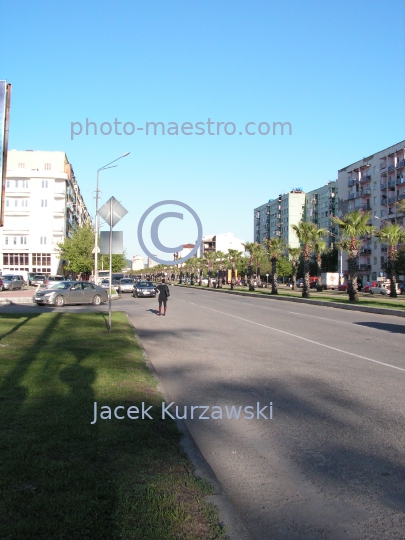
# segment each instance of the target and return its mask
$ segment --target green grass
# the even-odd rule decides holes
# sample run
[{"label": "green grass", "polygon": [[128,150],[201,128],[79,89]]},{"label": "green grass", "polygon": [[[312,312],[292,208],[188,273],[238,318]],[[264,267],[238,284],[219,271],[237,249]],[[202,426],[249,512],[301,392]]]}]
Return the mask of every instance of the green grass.
[{"label": "green grass", "polygon": [[[335,291],[326,291],[318,293],[318,292],[311,290],[310,297],[307,301],[310,302],[312,300],[332,302],[381,308],[405,310],[405,302],[404,297],[399,296],[395,299],[380,295],[378,296],[365,293],[359,293],[359,302],[350,302],[347,293]],[[302,290],[299,289],[295,291],[279,288],[278,296],[285,297],[291,297],[302,298]],[[256,289],[250,294],[263,295],[271,295],[271,289]],[[249,292],[248,287],[236,287],[233,292]],[[195,288],[207,289],[206,286],[199,287],[198,285],[194,285]],[[230,290],[229,286],[222,289],[223,291]],[[185,285],[179,285],[177,286],[185,287]]]},{"label": "green grass", "polygon": [[[113,332],[107,334],[104,314],[56,314],[0,315],[0,427],[0,540],[46,539],[87,540],[115,539],[136,540],[208,540],[224,538],[225,530],[219,525],[216,510],[203,499],[212,489],[203,481],[195,477],[192,467],[180,445],[180,435],[174,421],[162,420],[159,413],[163,399],[156,389],[156,383],[147,367],[131,327],[123,313],[113,313]],[[94,401],[113,408],[118,405],[139,407],[142,401],[154,407],[154,420],[100,420],[92,426]]]}]

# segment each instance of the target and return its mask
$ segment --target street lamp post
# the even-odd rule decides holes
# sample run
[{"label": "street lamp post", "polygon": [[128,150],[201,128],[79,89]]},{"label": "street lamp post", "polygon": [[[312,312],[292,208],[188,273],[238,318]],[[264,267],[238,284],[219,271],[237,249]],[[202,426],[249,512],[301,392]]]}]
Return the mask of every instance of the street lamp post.
[{"label": "street lamp post", "polygon": [[94,282],[97,286],[98,276],[98,243],[99,227],[98,204],[100,196],[99,195],[99,175],[100,171],[107,169],[116,167],[118,165],[113,165],[111,168],[111,164],[126,156],[130,154],[129,151],[118,158],[105,165],[97,170],[96,195],[95,200],[96,198],[96,203],[95,226],[95,259],[94,278]]}]

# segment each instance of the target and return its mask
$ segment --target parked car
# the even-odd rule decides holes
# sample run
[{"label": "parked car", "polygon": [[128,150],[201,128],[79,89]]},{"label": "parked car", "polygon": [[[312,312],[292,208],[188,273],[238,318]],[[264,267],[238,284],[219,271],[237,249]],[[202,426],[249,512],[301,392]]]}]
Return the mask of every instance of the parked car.
[{"label": "parked car", "polygon": [[134,288],[134,282],[132,279],[128,278],[123,278],[119,280],[118,291],[120,293],[129,292],[133,292]]},{"label": "parked car", "polygon": [[370,292],[370,288],[373,287],[375,287],[377,284],[377,282],[375,281],[367,284],[366,284],[363,290],[363,292],[368,293]]},{"label": "parked car", "polygon": [[107,279],[103,279],[100,284],[100,288],[101,287],[105,289],[109,288],[109,280]]},{"label": "parked car", "polygon": [[23,289],[25,282],[23,276],[19,275],[9,274],[5,274],[7,275],[2,276],[2,287],[1,285],[2,290],[10,290]]},{"label": "parked car", "polygon": [[400,294],[403,295],[405,295],[405,281],[404,281],[399,284],[399,288],[401,292]]},{"label": "parked car", "polygon": [[[381,282],[376,284],[376,286],[370,287],[370,294],[376,294],[389,295],[390,293],[391,287],[389,282]],[[398,285],[398,283],[396,288],[397,294],[401,294],[401,291]]]},{"label": "parked car", "polygon": [[31,279],[29,284],[33,286],[44,285],[47,278],[48,277],[44,274],[35,274]]},{"label": "parked car", "polygon": [[54,276],[50,276],[46,279],[45,284],[46,289],[48,289],[50,288],[57,283],[66,280],[64,276],[60,275],[56,275]]},{"label": "parked car", "polygon": [[106,290],[90,282],[64,281],[57,283],[49,289],[38,291],[34,294],[33,301],[39,305],[54,305],[57,307],[61,307],[66,304],[86,304],[84,303],[99,305],[103,302],[106,302],[108,298]]},{"label": "parked car", "polygon": [[[203,278],[201,282],[202,282],[203,285],[208,285],[208,278]],[[217,279],[213,278],[211,280],[211,285],[216,284],[216,280]]]},{"label": "parked car", "polygon": [[156,292],[154,284],[150,281],[138,281],[135,286],[133,290],[133,297],[139,298],[140,297],[156,297]]},{"label": "parked car", "polygon": [[[345,284],[340,284],[338,287],[338,291],[348,291],[348,283],[343,283]],[[362,289],[362,284],[358,279],[357,286],[358,291],[361,291]]]}]

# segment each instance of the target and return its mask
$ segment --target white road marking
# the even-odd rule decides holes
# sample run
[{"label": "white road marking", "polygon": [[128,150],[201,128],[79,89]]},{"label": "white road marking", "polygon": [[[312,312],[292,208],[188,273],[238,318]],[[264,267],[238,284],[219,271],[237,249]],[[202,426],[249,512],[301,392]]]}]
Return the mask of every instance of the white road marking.
[{"label": "white road marking", "polygon": [[224,315],[241,320],[242,321],[269,329],[276,332],[296,338],[309,343],[345,354],[358,358],[404,372],[405,372],[405,369],[400,367],[389,364],[366,357],[353,353],[334,347],[306,338],[272,327],[259,323],[240,317],[224,312],[203,306],[190,302],[186,302],[201,308],[206,309]]}]

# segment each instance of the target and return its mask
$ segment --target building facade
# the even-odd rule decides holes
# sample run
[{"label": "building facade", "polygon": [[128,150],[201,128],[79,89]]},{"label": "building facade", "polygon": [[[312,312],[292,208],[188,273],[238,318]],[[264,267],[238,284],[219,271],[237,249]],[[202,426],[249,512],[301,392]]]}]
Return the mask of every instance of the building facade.
[{"label": "building facade", "polygon": [[304,217],[305,221],[314,223],[319,228],[325,228],[329,233],[323,238],[330,249],[336,241],[338,233],[338,228],[333,222],[331,218],[336,212],[336,204],[338,193],[338,181],[332,181],[319,188],[306,193],[305,196],[305,213]]},{"label": "building facade", "polygon": [[131,267],[133,271],[139,270],[143,270],[145,267],[145,260],[143,256],[139,255],[134,255],[132,258],[132,263]]},{"label": "building facade", "polygon": [[292,225],[297,224],[303,220],[305,212],[305,194],[302,189],[295,189],[288,193],[280,194],[277,199],[271,199],[265,204],[258,207],[254,210],[254,241],[258,243],[262,243],[264,239],[277,238],[281,238],[285,243],[292,247],[299,247],[299,241],[292,228]]},{"label": "building facade", "polygon": [[63,267],[56,244],[62,242],[81,226],[92,222],[74,175],[74,171],[64,152],[31,151],[10,150],[8,154],[7,171],[5,191],[5,204],[4,225],[0,230],[0,241],[2,248],[2,273],[18,272],[26,277],[29,272],[37,272],[49,274],[62,273]]},{"label": "building facade", "polygon": [[[390,147],[362,159],[343,168],[338,171],[338,196],[336,208],[336,216],[343,217],[346,213],[356,210],[362,210],[371,213],[370,223],[379,229],[388,223],[404,224],[404,215],[397,210],[397,203],[405,198],[405,140]],[[376,280],[380,276],[386,275],[384,267],[386,260],[388,246],[380,243],[378,239],[368,236],[363,238],[359,253],[358,266],[359,275],[363,282]],[[343,271],[347,269],[346,257],[343,255]]]},{"label": "building facade", "polygon": [[229,249],[236,250],[244,254],[245,250],[243,245],[243,241],[234,237],[232,232],[225,233],[203,237],[202,244],[202,255],[207,252],[216,252],[220,251],[227,254]]}]

